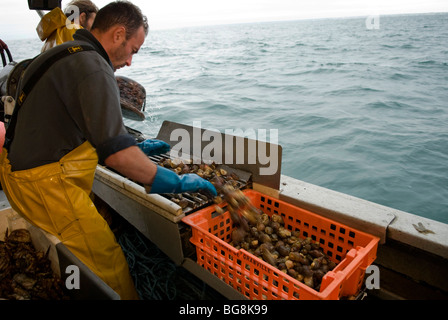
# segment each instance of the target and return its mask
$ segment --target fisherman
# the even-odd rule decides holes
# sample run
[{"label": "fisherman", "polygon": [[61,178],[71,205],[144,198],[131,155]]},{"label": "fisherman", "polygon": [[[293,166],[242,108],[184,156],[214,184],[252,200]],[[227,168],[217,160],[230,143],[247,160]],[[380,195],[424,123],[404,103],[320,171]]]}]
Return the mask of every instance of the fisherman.
[{"label": "fisherman", "polygon": [[[73,36],[76,30],[83,28],[90,31],[92,25],[98,11],[97,7],[91,0],[74,0],[67,5],[65,9],[65,14],[58,6],[43,16],[36,29],[38,35],[41,40],[46,42],[45,43],[42,48],[42,52],[62,43],[73,40]],[[79,11],[79,17],[73,21],[67,21],[72,15],[72,7],[77,7]],[[75,23],[79,21],[79,25]],[[67,27],[68,24],[71,27]]]},{"label": "fisherman", "polygon": [[[76,30],[83,28],[90,31],[98,10],[97,6],[89,0],[74,0],[67,5],[65,9],[65,15],[58,6],[44,16],[39,23],[36,29],[39,36],[42,41],[46,40],[46,42],[41,50],[42,52],[62,43],[73,40],[73,36]],[[148,156],[169,152],[169,145],[161,141],[154,139],[148,139],[137,144]],[[70,23],[70,28],[67,27],[67,21],[71,16],[71,11],[73,7],[77,7],[79,11],[79,24]],[[0,126],[0,144],[2,132]]]},{"label": "fisherman", "polygon": [[[211,183],[195,174],[179,175],[152,162],[136,144],[135,140],[127,131],[123,123],[118,89],[114,73],[116,69],[131,65],[133,55],[137,53],[144,42],[148,31],[147,21],[138,7],[127,1],[115,1],[99,10],[91,30],[81,29],[76,32],[73,41],[64,43],[42,53],[27,68],[18,88],[19,93],[15,110],[6,134],[5,147],[0,156],[0,179],[6,195],[13,209],[35,225],[59,238],[66,247],[124,299],[138,299],[124,254],[106,222],[100,215],[89,198],[98,162],[145,186],[148,193],[173,193],[202,191],[215,197],[217,191]],[[49,65],[47,71],[40,74],[35,72]]]}]

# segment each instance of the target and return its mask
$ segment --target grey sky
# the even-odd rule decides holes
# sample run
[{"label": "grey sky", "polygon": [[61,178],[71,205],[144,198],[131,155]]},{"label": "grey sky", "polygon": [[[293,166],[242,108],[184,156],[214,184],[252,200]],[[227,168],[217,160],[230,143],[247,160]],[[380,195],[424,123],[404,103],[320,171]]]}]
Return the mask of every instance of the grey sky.
[{"label": "grey sky", "polygon": [[[187,26],[281,20],[290,20],[312,18],[359,16],[366,16],[378,14],[419,13],[428,12],[448,12],[448,0],[442,0],[315,0],[311,1],[297,0],[228,0],[224,1],[210,0],[166,0],[162,1],[148,0],[135,0],[131,2],[139,6],[148,17],[151,30],[182,27]],[[40,19],[36,12],[30,11],[26,0],[1,0],[0,17],[0,39],[6,40],[10,39],[33,38],[37,36],[35,30]],[[100,8],[111,1],[109,0],[92,0]],[[68,4],[69,0],[62,0],[62,8]]]}]

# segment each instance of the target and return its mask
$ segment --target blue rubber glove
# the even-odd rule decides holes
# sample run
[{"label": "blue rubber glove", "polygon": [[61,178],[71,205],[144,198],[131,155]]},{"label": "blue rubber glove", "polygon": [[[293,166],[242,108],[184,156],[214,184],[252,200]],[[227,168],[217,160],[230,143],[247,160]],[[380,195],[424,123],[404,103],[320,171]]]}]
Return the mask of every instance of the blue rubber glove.
[{"label": "blue rubber glove", "polygon": [[141,142],[136,145],[148,156],[150,156],[162,154],[168,152],[170,149],[170,145],[166,143],[163,141],[155,139],[148,139],[146,140]]},{"label": "blue rubber glove", "polygon": [[210,195],[217,196],[217,192],[214,186],[208,181],[200,177],[196,174],[188,174],[178,175],[174,172],[161,166],[157,166],[157,172],[151,187],[150,193],[172,193],[193,192],[197,192],[199,191]]}]

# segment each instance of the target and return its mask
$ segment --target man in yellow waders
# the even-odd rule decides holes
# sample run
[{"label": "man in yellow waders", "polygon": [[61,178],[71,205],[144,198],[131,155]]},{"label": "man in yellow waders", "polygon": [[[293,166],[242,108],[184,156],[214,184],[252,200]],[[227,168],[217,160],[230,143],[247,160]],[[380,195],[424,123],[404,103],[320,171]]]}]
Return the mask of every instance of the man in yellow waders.
[{"label": "man in yellow waders", "polygon": [[75,40],[61,44],[39,55],[27,68],[20,82],[13,116],[7,129],[5,145],[0,156],[0,180],[12,208],[35,225],[59,238],[64,245],[124,299],[138,299],[125,257],[112,232],[89,198],[96,168],[98,162],[112,168],[131,179],[148,186],[149,193],[176,193],[202,190],[216,196],[216,190],[211,183],[194,174],[179,175],[153,163],[137,144],[135,140],[127,131],[123,123],[118,88],[114,73],[117,68],[131,65],[133,54],[137,53],[144,41],[148,30],[147,23],[139,8],[129,2],[115,1],[99,10],[91,31],[80,29],[74,35]]},{"label": "man in yellow waders", "polygon": [[[46,42],[45,43],[42,48],[42,52],[62,43],[73,40],[73,36],[76,31],[81,28],[84,28],[90,31],[92,25],[97,13],[98,9],[90,0],[76,0],[69,3],[66,8],[66,15],[58,6],[43,16],[36,29],[38,35],[41,40]],[[71,10],[72,6],[76,6],[79,11],[79,15],[75,21],[67,21],[68,17],[71,17]],[[69,23],[67,28],[67,22]]]}]

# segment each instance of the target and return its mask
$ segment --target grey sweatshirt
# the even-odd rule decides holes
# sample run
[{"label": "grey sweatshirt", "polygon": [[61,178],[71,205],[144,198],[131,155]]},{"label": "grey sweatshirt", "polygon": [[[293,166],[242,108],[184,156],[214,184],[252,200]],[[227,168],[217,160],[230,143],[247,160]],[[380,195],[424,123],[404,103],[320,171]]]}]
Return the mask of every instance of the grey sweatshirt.
[{"label": "grey sweatshirt", "polygon": [[82,29],[75,32],[74,41],[67,42],[48,50],[36,57],[26,70],[18,89],[18,92],[41,63],[50,56],[75,45],[92,45],[96,50],[80,52],[61,59],[54,63],[40,79],[28,96],[18,113],[17,121],[14,138],[9,149],[9,158],[13,171],[32,168],[57,161],[87,140],[95,147],[101,164],[109,155],[136,144],[135,140],[127,131],[123,123],[120,103],[119,92],[112,65],[105,50],[92,34],[86,30]]}]

